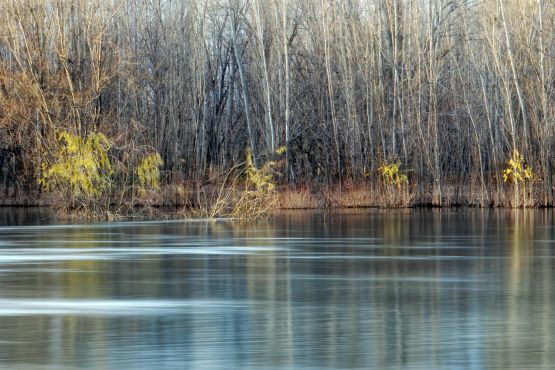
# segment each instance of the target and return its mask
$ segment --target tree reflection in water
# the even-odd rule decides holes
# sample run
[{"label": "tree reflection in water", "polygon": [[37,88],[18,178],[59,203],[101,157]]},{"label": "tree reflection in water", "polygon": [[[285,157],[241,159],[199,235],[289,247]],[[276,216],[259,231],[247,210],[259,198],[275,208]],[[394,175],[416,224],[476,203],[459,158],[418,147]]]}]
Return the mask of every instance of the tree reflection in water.
[{"label": "tree reflection in water", "polygon": [[[291,369],[401,369],[516,369],[549,368],[555,361],[551,293],[554,229],[553,210],[443,210],[409,209],[397,210],[346,211],[330,215],[312,212],[283,213],[271,221],[251,223],[213,222],[120,223],[116,224],[0,227],[0,367],[10,369],[180,369],[184,368]],[[33,223],[33,217],[20,215],[1,219],[6,223]]]}]

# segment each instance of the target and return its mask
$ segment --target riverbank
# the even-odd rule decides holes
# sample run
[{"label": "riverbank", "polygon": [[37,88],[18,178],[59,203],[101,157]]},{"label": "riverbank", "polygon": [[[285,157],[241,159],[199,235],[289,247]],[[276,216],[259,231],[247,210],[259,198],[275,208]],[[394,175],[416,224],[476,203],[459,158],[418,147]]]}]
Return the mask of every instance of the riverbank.
[{"label": "riverbank", "polygon": [[385,187],[381,184],[362,183],[360,184],[344,184],[331,187],[282,186],[262,195],[245,190],[229,189],[221,189],[205,187],[195,191],[187,191],[185,186],[165,185],[159,191],[150,193],[141,198],[121,200],[108,209],[73,209],[61,206],[65,200],[61,198],[38,193],[28,194],[21,192],[3,192],[4,196],[0,197],[0,207],[49,207],[58,210],[58,216],[62,218],[83,219],[92,218],[110,220],[124,218],[157,219],[230,217],[239,218],[262,218],[270,216],[278,210],[373,208],[449,207],[495,207],[520,208],[553,207],[553,191],[541,191],[537,188],[521,189],[517,195],[511,187],[502,188],[488,187],[484,191],[479,187],[467,184],[461,185],[450,184],[442,186],[441,191],[423,186]]},{"label": "riverbank", "polygon": [[381,184],[348,186],[341,188],[337,186],[316,191],[305,188],[285,188],[278,192],[279,208],[284,209],[351,208],[392,208],[425,207],[458,207],[462,206],[475,207],[501,207],[512,208],[525,207],[529,208],[554,206],[554,191],[546,191],[533,187],[519,191],[515,197],[515,191],[512,187],[499,188],[492,187],[482,190],[479,186],[451,184],[443,185],[440,191],[431,187],[421,186],[411,186],[399,189],[390,187],[385,189]]}]

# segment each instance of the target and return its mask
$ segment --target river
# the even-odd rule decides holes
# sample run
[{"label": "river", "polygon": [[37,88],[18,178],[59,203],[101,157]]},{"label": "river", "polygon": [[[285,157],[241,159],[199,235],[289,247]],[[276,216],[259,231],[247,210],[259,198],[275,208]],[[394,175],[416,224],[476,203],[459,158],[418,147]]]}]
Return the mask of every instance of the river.
[{"label": "river", "polygon": [[548,369],[555,368],[555,303],[554,284],[555,227],[553,210],[423,209],[347,211],[330,214],[318,212],[283,212],[273,220],[252,222],[211,221],[131,222],[66,225],[56,222],[39,210],[1,209],[0,215],[0,369],[31,370],[100,369],[104,370],[197,369]]}]

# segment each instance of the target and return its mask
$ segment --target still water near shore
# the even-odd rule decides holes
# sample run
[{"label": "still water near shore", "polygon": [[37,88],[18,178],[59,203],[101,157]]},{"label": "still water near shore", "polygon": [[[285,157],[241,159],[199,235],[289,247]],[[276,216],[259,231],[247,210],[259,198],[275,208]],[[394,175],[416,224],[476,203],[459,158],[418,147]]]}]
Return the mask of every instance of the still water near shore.
[{"label": "still water near shore", "polygon": [[144,222],[68,225],[54,224],[46,214],[35,210],[4,209],[0,211],[0,315],[0,369],[343,369],[550,369],[555,367],[555,277],[554,273],[555,228],[553,210],[526,210],[420,209],[352,211],[329,214],[310,212],[284,213],[269,221],[251,222],[200,221],[186,222]]}]

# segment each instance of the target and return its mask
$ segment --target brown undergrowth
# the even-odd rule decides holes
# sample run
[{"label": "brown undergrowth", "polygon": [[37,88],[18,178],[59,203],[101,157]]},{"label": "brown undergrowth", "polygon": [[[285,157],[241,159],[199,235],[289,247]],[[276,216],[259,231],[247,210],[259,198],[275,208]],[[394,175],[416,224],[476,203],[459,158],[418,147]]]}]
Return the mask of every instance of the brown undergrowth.
[{"label": "brown undergrowth", "polygon": [[297,188],[293,187],[288,187],[280,189],[278,193],[278,207],[281,209],[319,209],[348,208],[400,208],[414,206],[414,194],[408,189],[386,189],[381,184],[375,185],[363,183],[355,185],[326,187],[318,190],[312,190],[306,187]]},{"label": "brown undergrowth", "polygon": [[[257,219],[270,217],[278,210],[324,209],[405,208],[423,206],[441,206],[433,202],[434,196],[431,186],[408,186],[403,189],[389,188],[380,183],[374,184],[366,182],[327,187],[289,186],[257,188],[240,169],[232,172],[224,179],[201,185],[185,184],[162,185],[159,191],[149,191],[136,198],[117,199],[117,195],[112,197],[112,206],[108,208],[85,208],[71,209],[56,207],[58,217],[63,219],[102,220],[110,221],[133,218],[144,219],[223,218],[246,219]],[[553,190],[545,189],[539,186],[528,186],[524,194],[521,188],[516,196],[512,187],[501,184],[499,192],[495,186],[486,187],[490,191],[482,192],[480,186],[447,184],[442,187],[441,207],[467,206],[474,207],[505,207],[509,208],[553,206]],[[65,201],[60,195],[51,194],[41,198],[41,205],[50,205]]]}]

